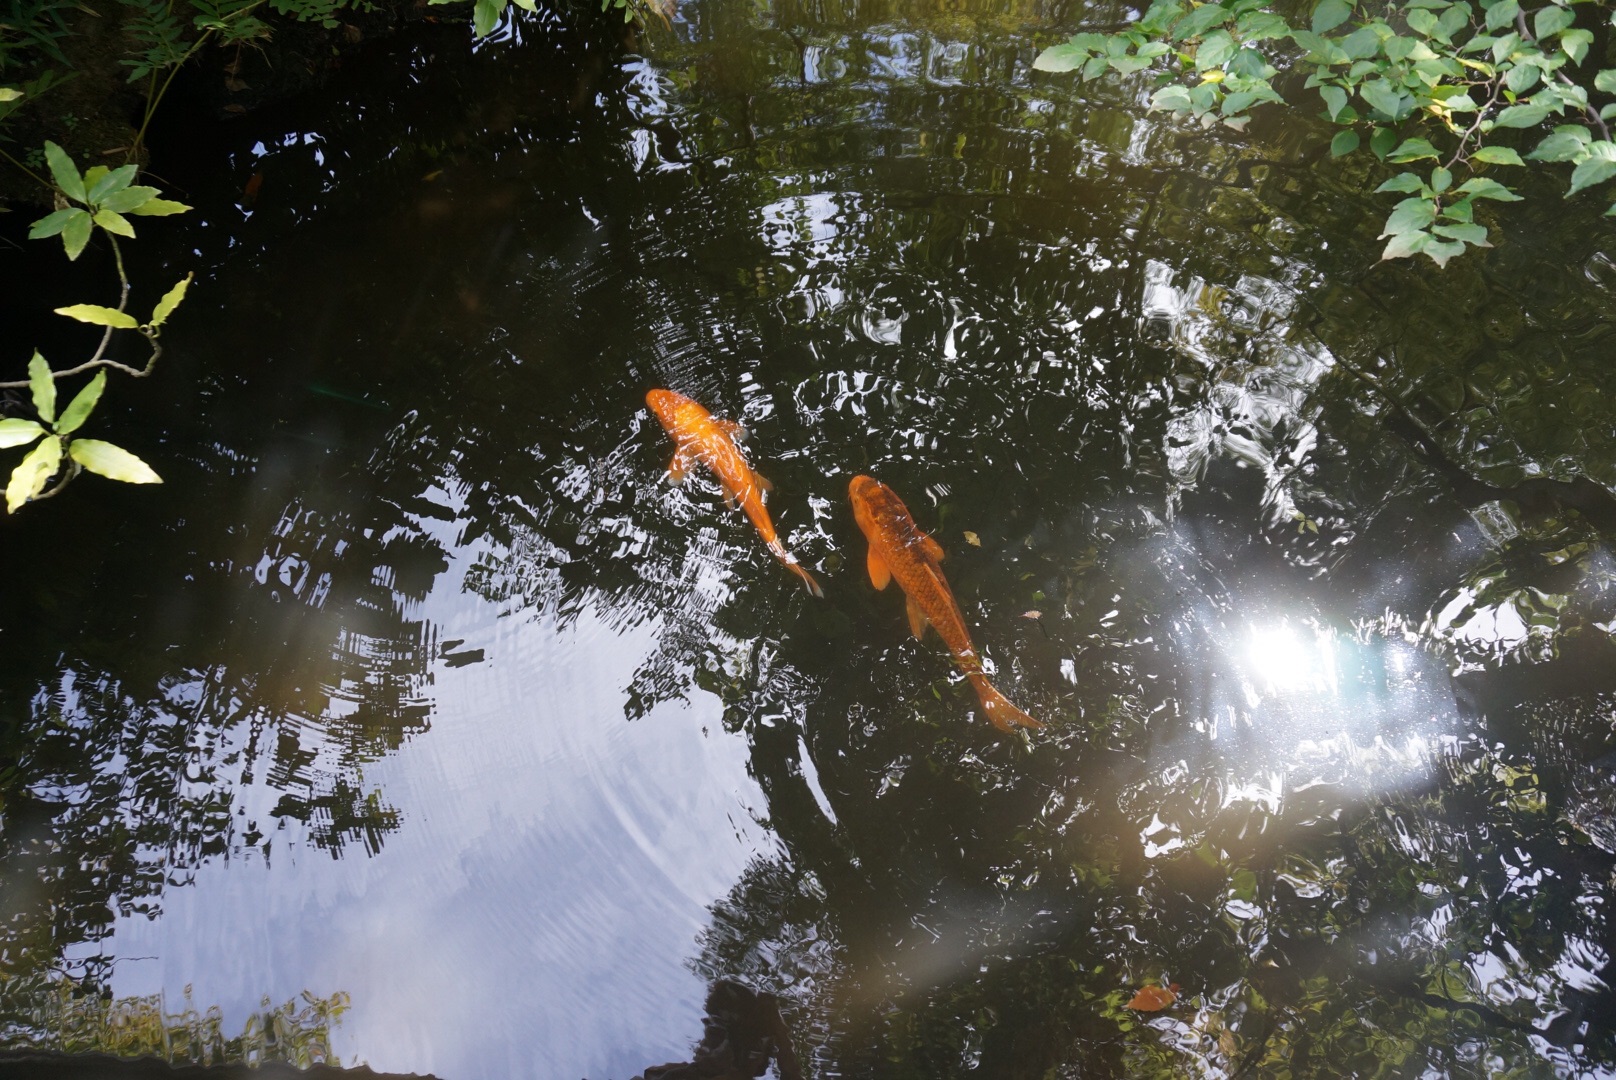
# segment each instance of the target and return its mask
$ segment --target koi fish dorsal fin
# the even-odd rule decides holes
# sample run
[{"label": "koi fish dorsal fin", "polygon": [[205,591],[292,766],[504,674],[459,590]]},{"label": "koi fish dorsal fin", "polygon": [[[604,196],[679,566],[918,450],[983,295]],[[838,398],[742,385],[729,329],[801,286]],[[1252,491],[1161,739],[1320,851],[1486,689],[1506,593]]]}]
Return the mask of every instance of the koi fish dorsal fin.
[{"label": "koi fish dorsal fin", "polygon": [[867,569],[873,586],[878,590],[884,590],[891,581],[891,570],[881,558],[872,544],[868,550],[867,561]]},{"label": "koi fish dorsal fin", "polygon": [[910,628],[914,637],[918,640],[922,639],[929,624],[927,617],[913,598],[907,598],[907,612]]},{"label": "koi fish dorsal fin", "polygon": [[743,443],[749,438],[749,430],[738,422],[714,418],[713,422],[716,427],[733,441]]},{"label": "koi fish dorsal fin", "polygon": [[929,535],[921,533],[918,545],[927,558],[938,563],[944,560],[945,556],[944,550],[938,542]]}]

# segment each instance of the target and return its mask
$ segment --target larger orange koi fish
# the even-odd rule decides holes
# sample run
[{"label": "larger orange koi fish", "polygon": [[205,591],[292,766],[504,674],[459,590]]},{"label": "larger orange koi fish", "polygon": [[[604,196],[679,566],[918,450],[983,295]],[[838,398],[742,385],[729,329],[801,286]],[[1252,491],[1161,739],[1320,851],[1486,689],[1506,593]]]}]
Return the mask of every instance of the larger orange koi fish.
[{"label": "larger orange koi fish", "polygon": [[935,627],[979,697],[988,719],[1002,731],[1011,731],[1015,725],[1037,728],[1045,726],[1014,706],[987,680],[959,609],[939,566],[945,554],[939,543],[919,529],[903,502],[888,486],[862,474],[851,481],[849,492],[857,522],[869,542],[867,568],[872,584],[881,591],[895,578],[906,596],[909,625],[916,639],[922,639],[928,624]]},{"label": "larger orange koi fish", "polygon": [[676,444],[676,450],[667,472],[674,484],[682,482],[692,462],[702,462],[715,475],[732,509],[737,502],[754,525],[769,549],[785,566],[799,577],[812,595],[822,598],[823,592],[816,580],[784,547],[778,537],[763,503],[763,493],[773,486],[750,466],[734,442],[745,434],[739,424],[712,417],[706,409],[691,399],[670,390],[654,389],[647,394],[646,402]]}]

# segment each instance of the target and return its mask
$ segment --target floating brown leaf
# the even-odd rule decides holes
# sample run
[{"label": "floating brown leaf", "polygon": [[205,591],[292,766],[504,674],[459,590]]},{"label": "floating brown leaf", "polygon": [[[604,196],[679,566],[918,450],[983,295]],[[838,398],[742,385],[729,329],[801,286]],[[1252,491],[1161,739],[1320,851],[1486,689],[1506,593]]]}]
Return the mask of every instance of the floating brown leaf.
[{"label": "floating brown leaf", "polygon": [[1127,1004],[1128,1008],[1140,1011],[1154,1012],[1164,1009],[1176,1001],[1181,984],[1173,983],[1167,987],[1155,986],[1146,986],[1139,990]]},{"label": "floating brown leaf", "polygon": [[981,544],[979,536],[974,532],[967,530],[963,534],[967,543],[980,548]]}]

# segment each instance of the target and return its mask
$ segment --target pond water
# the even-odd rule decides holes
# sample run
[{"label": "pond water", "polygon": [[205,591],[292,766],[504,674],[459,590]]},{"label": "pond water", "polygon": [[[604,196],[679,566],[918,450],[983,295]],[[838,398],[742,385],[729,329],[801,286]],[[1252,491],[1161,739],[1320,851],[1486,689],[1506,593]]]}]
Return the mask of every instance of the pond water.
[{"label": "pond water", "polygon": [[[142,232],[137,281],[199,272],[152,381],[115,383],[96,432],[133,448],[166,478],[162,488],[120,490],[91,477],[3,526],[12,571],[0,602],[4,893],[0,1025],[6,1045],[88,1049],[107,1010],[213,1046],[280,1007],[280,1053],[458,1078],[626,1077],[690,1054],[709,984],[727,978],[773,993],[809,1077],[1616,1075],[1616,647],[1613,235],[1594,200],[1562,201],[1555,177],[1494,215],[1499,245],[1450,265],[1380,264],[1374,163],[1329,160],[1322,127],[1293,111],[1239,132],[1191,130],[1144,112],[1145,84],[1086,84],[1029,71],[1040,39],[1127,11],[1007,0],[823,3],[694,0],[630,47],[556,17],[526,19],[474,51],[454,26],[416,27],[352,64],[320,95],[201,135],[177,113],[159,145],[194,220]],[[846,486],[860,472],[890,484],[947,552],[944,570],[997,685],[1047,728],[1001,736],[935,637],[910,639],[900,596],[871,588]],[[665,385],[746,426],[782,540],[826,586],[808,597],[707,478],[661,483],[673,447],[643,402]],[[41,278],[41,307],[85,299],[86,277]],[[1156,1013],[1127,1007],[1140,988],[1174,984],[1178,998]]]}]

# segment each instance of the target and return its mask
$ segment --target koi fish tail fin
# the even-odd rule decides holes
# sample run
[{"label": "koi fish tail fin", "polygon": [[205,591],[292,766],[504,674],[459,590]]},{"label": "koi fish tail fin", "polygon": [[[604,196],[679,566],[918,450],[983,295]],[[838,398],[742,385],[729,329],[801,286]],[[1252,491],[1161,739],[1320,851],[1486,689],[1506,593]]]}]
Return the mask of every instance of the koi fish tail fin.
[{"label": "koi fish tail fin", "polygon": [[784,547],[777,539],[768,544],[769,549],[782,564],[801,579],[808,592],[816,598],[823,598],[823,591],[816,579],[804,568],[797,561]]},{"label": "koi fish tail fin", "polygon": [[969,678],[981,701],[988,719],[1001,731],[1011,732],[1017,725],[1032,728],[1043,728],[1044,724],[1017,708],[980,673],[972,673]]},{"label": "koi fish tail fin", "polygon": [[823,598],[824,594],[822,589],[815,578],[804,568],[793,560],[786,562],[787,567],[801,579],[809,593],[816,598]]}]

